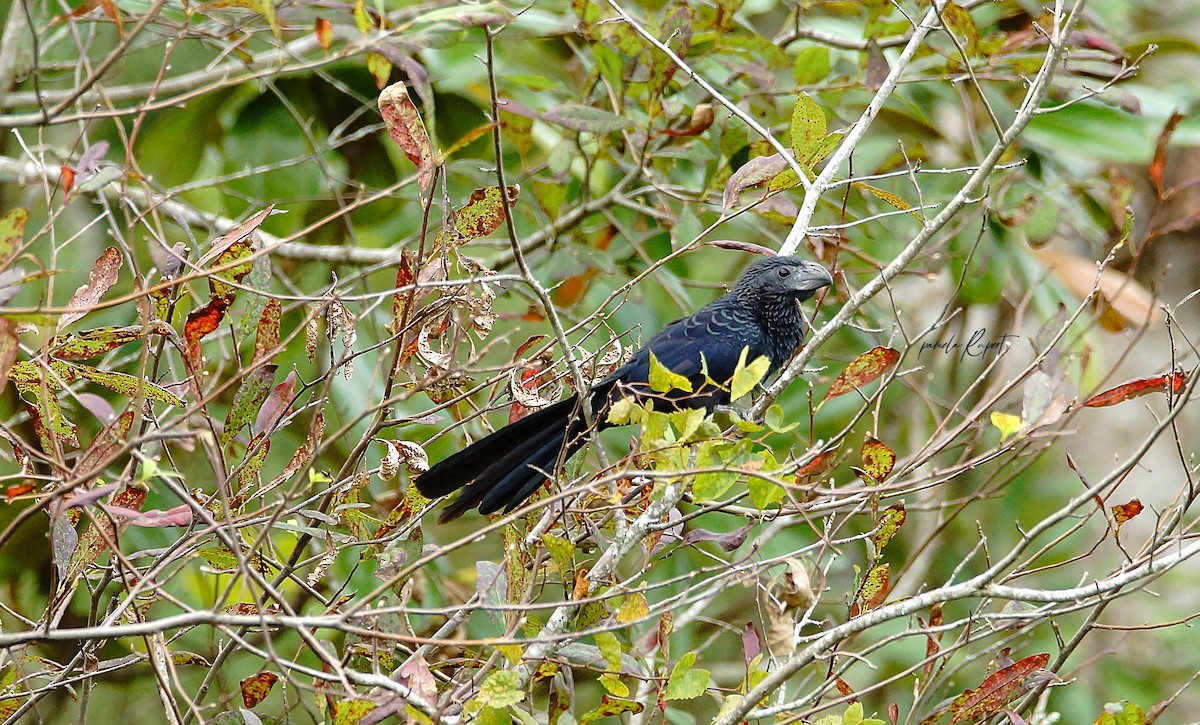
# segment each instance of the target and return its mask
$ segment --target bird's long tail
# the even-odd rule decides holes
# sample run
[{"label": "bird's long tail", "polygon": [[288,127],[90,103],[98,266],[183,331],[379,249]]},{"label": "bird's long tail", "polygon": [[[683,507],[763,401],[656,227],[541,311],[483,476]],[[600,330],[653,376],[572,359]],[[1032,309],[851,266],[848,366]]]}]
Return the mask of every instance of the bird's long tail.
[{"label": "bird's long tail", "polygon": [[478,506],[481,513],[486,514],[502,509],[510,512],[538,489],[548,473],[552,473],[561,453],[568,457],[584,444],[582,422],[577,420],[577,395],[532,413],[478,441],[438,463],[416,479],[416,486],[422,494],[431,498],[441,497],[461,488],[463,493],[440,514],[439,523],[451,520]]}]

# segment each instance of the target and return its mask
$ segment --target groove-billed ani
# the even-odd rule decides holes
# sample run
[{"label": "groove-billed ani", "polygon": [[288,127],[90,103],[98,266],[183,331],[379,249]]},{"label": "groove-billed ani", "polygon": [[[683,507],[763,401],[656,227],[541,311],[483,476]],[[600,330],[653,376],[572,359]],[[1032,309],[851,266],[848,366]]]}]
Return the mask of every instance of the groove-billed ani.
[{"label": "groove-billed ani", "polygon": [[[745,348],[747,363],[765,355],[770,363],[768,375],[780,369],[799,348],[807,329],[798,304],[833,282],[827,269],[791,256],[757,259],[739,278],[732,290],[689,317],[674,321],[637,351],[626,363],[591,387],[591,404],[597,428],[606,428],[607,407],[623,397],[655,398],[657,409],[712,408],[729,403],[728,385]],[[434,499],[464,487],[458,498],[442,512],[438,522],[448,521],[477,506],[482,514],[513,510],[538,489],[555,468],[561,454],[564,461],[585,444],[587,427],[576,394],[569,398],[532,413],[441,461],[416,479],[416,486],[424,495]],[[655,394],[648,385],[651,351],[664,367],[690,380],[694,392],[674,390]],[[725,389],[708,384],[708,379],[722,383]]]}]

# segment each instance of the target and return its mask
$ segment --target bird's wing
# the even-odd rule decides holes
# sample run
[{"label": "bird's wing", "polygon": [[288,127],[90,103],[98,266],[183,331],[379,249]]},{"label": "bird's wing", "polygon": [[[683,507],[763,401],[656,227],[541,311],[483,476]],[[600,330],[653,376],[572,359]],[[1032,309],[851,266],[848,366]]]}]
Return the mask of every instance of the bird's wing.
[{"label": "bird's wing", "polygon": [[714,303],[691,316],[675,321],[666,327],[633,355],[630,360],[596,386],[601,388],[617,382],[629,384],[647,382],[649,374],[649,358],[651,351],[662,365],[673,372],[689,379],[696,388],[705,383],[704,365],[710,378],[721,383],[731,379],[743,349],[749,347],[748,362],[763,354],[762,331],[749,314],[732,305]]}]

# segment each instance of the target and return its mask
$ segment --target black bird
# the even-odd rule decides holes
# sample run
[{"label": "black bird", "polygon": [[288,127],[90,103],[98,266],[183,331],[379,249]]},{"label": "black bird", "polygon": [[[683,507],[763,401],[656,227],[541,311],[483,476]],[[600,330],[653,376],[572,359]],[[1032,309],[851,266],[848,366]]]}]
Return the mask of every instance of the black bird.
[{"label": "black bird", "polygon": [[[591,386],[591,404],[597,428],[611,427],[605,420],[607,407],[624,397],[655,398],[656,409],[712,408],[729,403],[729,392],[708,383],[705,377],[724,384],[731,380],[744,348],[747,364],[765,355],[770,363],[768,375],[780,369],[800,347],[807,329],[798,304],[833,282],[827,269],[788,255],[757,260],[739,277],[732,290],[692,315],[671,323],[610,375]],[[449,521],[478,506],[480,513],[510,512],[536,491],[554,470],[561,455],[564,461],[585,445],[587,428],[577,394],[532,413],[439,462],[414,481],[421,494],[437,499],[463,487],[461,495],[442,512],[438,522]],[[648,383],[651,352],[667,369],[690,380],[694,392],[654,393]]]}]

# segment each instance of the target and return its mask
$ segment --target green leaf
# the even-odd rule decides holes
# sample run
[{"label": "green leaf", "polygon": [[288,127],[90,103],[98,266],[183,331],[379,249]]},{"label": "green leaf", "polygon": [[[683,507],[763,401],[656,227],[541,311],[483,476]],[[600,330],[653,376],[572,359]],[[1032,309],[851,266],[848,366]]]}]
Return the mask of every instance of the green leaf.
[{"label": "green leaf", "polygon": [[542,118],[549,123],[574,131],[597,133],[601,134],[623,130],[631,127],[635,124],[624,117],[604,110],[572,103],[564,103],[543,114]]},{"label": "green leaf", "polygon": [[649,354],[649,383],[652,390],[661,393],[666,393],[673,389],[677,389],[686,392],[693,392],[692,382],[684,376],[673,372],[664,366],[651,350]]},{"label": "green leaf", "polygon": [[599,679],[603,687],[610,693],[618,697],[629,697],[629,687],[620,680],[622,648],[619,641],[612,632],[600,632],[595,635],[595,641],[605,662],[607,670]]},{"label": "green leaf", "polygon": [[241,429],[251,424],[256,417],[263,402],[271,392],[277,367],[275,364],[266,364],[258,367],[245,377],[235,396],[234,401],[226,417],[220,440],[221,445],[225,445],[233,439]]},{"label": "green leaf", "polygon": [[785,495],[784,489],[775,483],[760,477],[752,476],[748,482],[749,497],[754,506],[761,510],[768,508],[782,499]]},{"label": "green leaf", "polygon": [[28,212],[22,208],[16,208],[0,219],[0,269],[4,268],[17,251],[22,241],[25,227],[28,220]]},{"label": "green leaf", "polygon": [[149,400],[165,403],[177,407],[182,407],[186,404],[183,400],[159,386],[149,382],[143,377],[108,371],[101,371],[90,367],[71,364],[70,368],[73,372],[84,378],[109,389],[131,398],[136,398],[140,392]]},{"label": "green leaf", "polygon": [[794,106],[790,128],[791,147],[797,161],[803,165],[809,163],[811,158],[821,146],[827,135],[827,123],[825,113],[811,96],[801,91]]},{"label": "green leaf", "polygon": [[799,423],[795,422],[789,423],[785,423],[785,413],[782,407],[777,404],[773,404],[768,409],[764,417],[764,421],[769,429],[777,433],[787,433],[798,427]]},{"label": "green leaf", "polygon": [[797,85],[813,85],[825,79],[831,71],[830,57],[828,48],[819,45],[815,45],[804,49],[797,55],[793,67],[793,75]]},{"label": "green leaf", "polygon": [[616,425],[627,425],[641,423],[646,418],[646,409],[630,397],[625,397],[611,405],[608,410],[607,421]]},{"label": "green leaf", "polygon": [[673,669],[668,681],[665,696],[667,700],[693,699],[704,694],[707,688],[710,677],[709,671],[702,669],[693,669],[697,656],[696,651],[689,651],[681,657]]},{"label": "green leaf", "polygon": [[650,612],[648,604],[644,595],[640,592],[636,592],[627,596],[625,600],[618,609],[615,616],[616,621],[621,624],[626,624],[637,621],[649,616]]},{"label": "green leaf", "polygon": [[1115,703],[1105,703],[1103,713],[1094,721],[1094,725],[1145,725],[1146,721],[1145,713],[1136,705],[1127,701]]},{"label": "green leaf", "polygon": [[469,712],[477,712],[485,706],[495,708],[504,708],[520,702],[525,698],[525,693],[519,686],[519,679],[516,671],[506,670],[496,670],[489,675],[481,685],[478,695],[467,703],[466,708]]},{"label": "green leaf", "polygon": [[748,365],[746,363],[748,348],[743,347],[731,381],[731,400],[735,401],[750,393],[766,376],[770,368],[770,362],[768,358],[761,355]]},{"label": "green leaf", "polygon": [[541,541],[546,547],[553,561],[559,569],[560,574],[565,577],[574,570],[574,558],[575,544],[570,540],[551,534],[544,534]]}]

